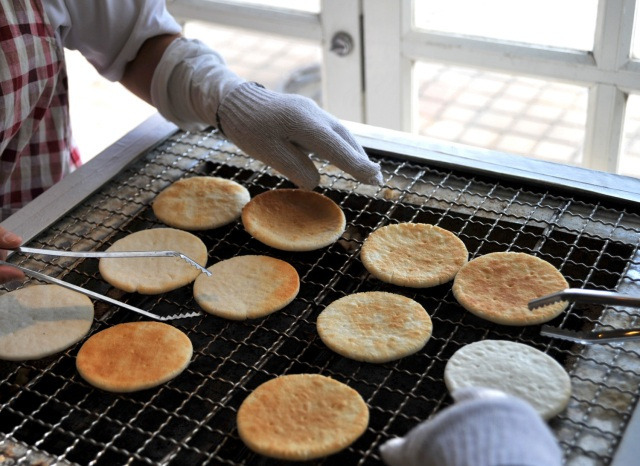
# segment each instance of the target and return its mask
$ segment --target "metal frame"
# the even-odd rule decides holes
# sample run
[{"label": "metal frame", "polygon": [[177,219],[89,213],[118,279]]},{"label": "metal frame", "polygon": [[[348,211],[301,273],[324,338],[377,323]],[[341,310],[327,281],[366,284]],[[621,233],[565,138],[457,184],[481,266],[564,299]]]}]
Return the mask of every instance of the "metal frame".
[{"label": "metal frame", "polygon": [[[601,196],[608,201],[631,205],[630,210],[635,211],[640,203],[640,179],[626,177],[538,161],[531,162],[520,157],[456,145],[446,145],[421,137],[356,123],[345,123],[367,150],[403,159],[425,161],[430,165],[453,168],[474,173],[499,175],[501,179],[522,180],[522,187],[532,183],[549,184],[570,194],[575,190],[584,193],[591,193],[596,199]],[[2,223],[3,227],[10,228],[23,235],[26,241],[33,238],[57,221],[92,193],[146,153],[149,149],[163,142],[176,131],[176,127],[156,115],[136,128],[112,146],[19,212]],[[636,408],[619,444],[613,464],[620,466],[634,464],[638,453],[638,446],[633,437],[640,430],[640,416]]]},{"label": "metal frame", "polygon": [[[360,122],[365,122],[365,99],[363,78],[364,74],[364,63],[362,59],[365,52],[361,30],[361,0],[342,0],[338,2],[331,0],[322,0],[319,20],[322,27],[324,40],[322,44],[322,84],[323,106],[326,110],[342,119]],[[331,38],[341,32],[346,32],[353,40],[353,48],[347,55],[339,55],[331,51]]]},{"label": "metal frame", "polygon": [[516,155],[467,146],[461,144],[447,143],[403,132],[350,122],[344,122],[367,150],[385,153],[402,154],[401,157],[428,160],[431,164],[448,168],[455,167],[459,170],[462,166],[469,172],[496,176],[521,181],[529,185],[542,185],[608,199],[617,202],[640,205],[640,178],[636,178],[522,157]]}]

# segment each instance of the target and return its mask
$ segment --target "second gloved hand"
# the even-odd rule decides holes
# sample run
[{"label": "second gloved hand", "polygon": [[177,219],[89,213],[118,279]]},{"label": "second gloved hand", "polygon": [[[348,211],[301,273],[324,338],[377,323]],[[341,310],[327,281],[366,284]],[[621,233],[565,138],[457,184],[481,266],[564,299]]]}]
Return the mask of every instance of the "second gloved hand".
[{"label": "second gloved hand", "polygon": [[382,458],[388,466],[504,466],[508,465],[529,466],[560,466],[562,462],[562,452],[553,434],[537,412],[525,401],[491,389],[477,388],[463,388],[452,393],[456,403],[414,428],[403,437],[390,439],[380,447]]},{"label": "second gloved hand", "polygon": [[187,130],[200,129],[209,125],[219,127],[228,138],[248,155],[261,161],[274,168],[299,186],[312,190],[319,182],[319,174],[308,154],[313,153],[335,165],[363,183],[380,185],[382,178],[379,165],[372,162],[347,129],[334,117],[322,109],[313,101],[303,96],[274,92],[240,78],[228,69],[219,55],[199,41],[179,38],[168,47],[155,71],[151,87],[152,101],[164,117]]}]

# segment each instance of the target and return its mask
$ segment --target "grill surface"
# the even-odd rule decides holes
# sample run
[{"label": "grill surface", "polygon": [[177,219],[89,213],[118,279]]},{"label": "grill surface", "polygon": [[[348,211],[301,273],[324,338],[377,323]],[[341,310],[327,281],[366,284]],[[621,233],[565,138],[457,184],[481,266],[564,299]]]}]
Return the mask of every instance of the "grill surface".
[{"label": "grill surface", "polygon": [[[453,298],[450,284],[422,290],[386,285],[368,276],[358,257],[363,238],[383,224],[412,221],[436,224],[457,234],[466,244],[471,258],[494,251],[518,251],[534,254],[557,266],[572,286],[640,294],[640,216],[626,208],[567,194],[430,166],[423,162],[372,154],[382,164],[386,182],[383,188],[360,185],[333,167],[319,163],[322,175],[321,191],[342,206],[348,221],[347,230],[340,241],[317,252],[291,253],[270,249],[248,236],[240,222],[198,234],[209,249],[209,264],[241,254],[267,254],[293,264],[302,279],[299,295],[286,309],[256,321],[232,322],[208,315],[172,322],[189,336],[195,348],[192,363],[182,375],[158,388],[132,394],[111,394],[89,387],[75,371],[75,356],[82,342],[63,353],[39,361],[20,363],[0,362],[0,453],[25,463],[132,464],[276,464],[246,449],[236,433],[235,417],[242,400],[261,383],[282,374],[307,372],[328,375],[356,389],[370,406],[370,424],[364,435],[347,450],[317,462],[321,464],[381,464],[378,446],[389,438],[400,435],[451,403],[442,378],[448,357],[465,344],[482,339],[506,339],[532,345],[557,359],[571,374],[573,392],[568,409],[550,422],[562,446],[567,464],[609,464],[639,397],[640,368],[639,343],[586,347],[539,336],[539,327],[513,328],[487,323],[464,311]],[[133,231],[163,226],[154,216],[150,206],[155,196],[176,179],[197,175],[212,175],[232,179],[246,186],[253,196],[270,189],[293,186],[260,163],[248,158],[214,133],[177,133],[119,174],[113,180],[30,243],[34,246],[79,250],[101,250]],[[350,361],[326,349],[315,330],[315,319],[328,303],[353,292],[384,290],[402,294],[420,302],[433,318],[433,336],[422,351],[396,362],[378,365]],[[126,294],[112,288],[100,278],[97,260],[13,256],[12,261],[162,315],[198,309],[189,286],[158,296]],[[640,325],[633,309],[573,304],[550,324],[575,329]],[[116,323],[142,319],[132,312],[95,302],[96,316],[92,334]]]}]

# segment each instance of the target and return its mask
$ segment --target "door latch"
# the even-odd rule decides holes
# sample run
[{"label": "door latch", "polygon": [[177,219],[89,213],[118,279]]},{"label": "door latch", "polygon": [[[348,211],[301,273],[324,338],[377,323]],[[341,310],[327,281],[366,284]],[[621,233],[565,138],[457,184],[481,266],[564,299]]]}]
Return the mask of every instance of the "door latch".
[{"label": "door latch", "polygon": [[353,50],[354,44],[352,36],[349,33],[342,31],[335,33],[331,40],[330,47],[330,51],[341,57],[348,55]]}]

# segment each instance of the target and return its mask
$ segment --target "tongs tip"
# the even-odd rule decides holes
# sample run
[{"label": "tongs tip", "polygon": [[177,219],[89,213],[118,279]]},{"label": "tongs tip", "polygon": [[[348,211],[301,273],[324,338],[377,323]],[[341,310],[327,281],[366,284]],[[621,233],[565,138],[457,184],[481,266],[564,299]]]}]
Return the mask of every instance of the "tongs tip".
[{"label": "tongs tip", "polygon": [[640,297],[608,291],[572,288],[568,288],[539,298],[534,299],[528,302],[529,309],[532,310],[542,306],[555,303],[560,301],[584,303],[627,306],[640,307]]},{"label": "tongs tip", "polygon": [[189,257],[182,253],[176,252],[176,255],[190,264],[198,269],[203,273],[208,276],[212,275],[210,271],[208,269]]},{"label": "tongs tip", "polygon": [[559,302],[566,301],[565,297],[567,290],[563,290],[558,292],[553,293],[537,298],[533,299],[528,302],[528,306],[529,310],[532,310]]},{"label": "tongs tip", "polygon": [[162,321],[172,321],[180,319],[187,318],[199,317],[203,315],[201,312],[188,312],[188,313],[168,315],[169,316],[162,316],[156,315],[153,317],[157,320]]}]

